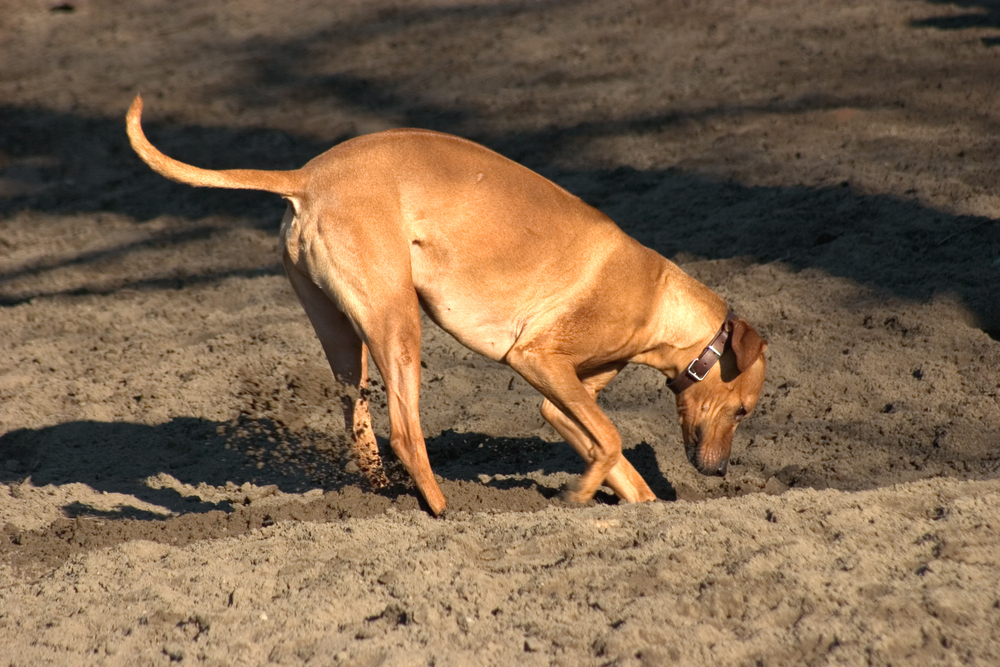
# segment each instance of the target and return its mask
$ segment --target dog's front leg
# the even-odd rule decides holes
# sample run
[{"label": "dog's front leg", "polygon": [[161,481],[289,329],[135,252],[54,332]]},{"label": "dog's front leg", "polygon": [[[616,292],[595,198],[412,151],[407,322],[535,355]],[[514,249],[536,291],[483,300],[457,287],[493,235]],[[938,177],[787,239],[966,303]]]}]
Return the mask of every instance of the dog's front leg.
[{"label": "dog's front leg", "polygon": [[620,436],[613,425],[597,404],[593,394],[582,383],[573,364],[565,354],[546,349],[538,340],[515,345],[506,357],[507,363],[541,393],[564,418],[568,427],[563,435],[575,447],[585,450],[580,452],[589,463],[570,498],[573,502],[587,503],[614,468],[622,461]]},{"label": "dog's front leg", "polygon": [[[618,497],[628,502],[643,502],[657,499],[645,481],[623,455],[610,471],[604,483],[612,489]],[[541,405],[541,414],[577,452],[585,461],[590,462],[596,445],[573,419],[569,417],[546,397]],[[581,378],[583,385],[594,398],[621,370],[625,364],[621,364]]]}]

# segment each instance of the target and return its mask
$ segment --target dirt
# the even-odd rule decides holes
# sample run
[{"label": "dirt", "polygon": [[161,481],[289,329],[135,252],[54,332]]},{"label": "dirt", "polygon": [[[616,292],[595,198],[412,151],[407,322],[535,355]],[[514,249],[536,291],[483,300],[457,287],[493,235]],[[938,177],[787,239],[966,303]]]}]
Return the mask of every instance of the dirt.
[{"label": "dirt", "polygon": [[[0,655],[3,664],[665,665],[1000,664],[1000,308],[1000,196],[1000,10],[992,2],[730,1],[345,2],[12,0],[0,15]],[[769,340],[769,374],[758,409],[738,430],[727,477],[700,477],[685,459],[671,394],[655,370],[629,368],[599,398],[627,443],[625,453],[663,501],[630,507],[604,492],[588,507],[565,506],[559,496],[584,465],[539,415],[539,396],[509,369],[476,356],[425,321],[421,407],[429,454],[451,508],[445,519],[431,519],[388,449],[384,400],[375,392],[375,424],[395,486],[374,494],[348,453],[338,402],[318,343],[282,274],[276,236],[284,204],[273,195],[188,189],[153,174],[126,145],[123,113],[137,92],[144,94],[146,133],[167,153],[203,167],[294,168],[345,138],[396,126],[424,127],[470,137],[538,171],[607,213],[631,234],[719,292]]]}]

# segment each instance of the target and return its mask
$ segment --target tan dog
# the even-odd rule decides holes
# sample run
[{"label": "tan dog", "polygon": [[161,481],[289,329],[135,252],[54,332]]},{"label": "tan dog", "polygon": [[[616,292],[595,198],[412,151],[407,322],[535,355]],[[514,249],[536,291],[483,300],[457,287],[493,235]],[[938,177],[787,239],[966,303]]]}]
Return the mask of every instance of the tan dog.
[{"label": "tan dog", "polygon": [[622,456],[621,437],[596,402],[596,394],[630,362],[649,365],[673,380],[687,456],[703,474],[724,474],[736,425],[756,404],[764,380],[766,344],[745,320],[729,316],[723,299],[664,258],[626,235],[606,216],[539,175],[473,142],[431,131],[393,130],[347,140],[294,171],[204,170],[168,158],[149,143],[139,126],[143,100],[137,96],[127,114],[127,129],[132,146],[143,160],[164,177],[195,186],[261,190],[281,195],[290,204],[280,230],[285,270],[320,340],[336,378],[359,392],[345,403],[345,419],[354,436],[357,459],[374,487],[385,483],[364,393],[369,350],[385,382],[391,427],[390,443],[435,515],[444,511],[446,502],[429,465],[418,413],[421,342],[420,309],[468,348],[514,369],[545,397],[540,412],[589,464],[570,499],[586,503],[604,482],[621,498],[634,502],[655,499],[645,481]]}]

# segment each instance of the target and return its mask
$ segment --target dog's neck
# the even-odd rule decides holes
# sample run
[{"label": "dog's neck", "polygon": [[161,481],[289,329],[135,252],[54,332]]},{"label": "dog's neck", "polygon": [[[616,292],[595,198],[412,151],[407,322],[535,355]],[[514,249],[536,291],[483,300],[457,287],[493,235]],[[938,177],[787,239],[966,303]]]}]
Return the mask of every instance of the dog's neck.
[{"label": "dog's neck", "polygon": [[655,368],[671,379],[676,378],[714,337],[725,319],[728,311],[725,301],[709,288],[685,273],[667,259],[660,276],[661,296],[651,316],[650,332],[655,332],[656,338],[649,341],[648,349],[631,361]]}]

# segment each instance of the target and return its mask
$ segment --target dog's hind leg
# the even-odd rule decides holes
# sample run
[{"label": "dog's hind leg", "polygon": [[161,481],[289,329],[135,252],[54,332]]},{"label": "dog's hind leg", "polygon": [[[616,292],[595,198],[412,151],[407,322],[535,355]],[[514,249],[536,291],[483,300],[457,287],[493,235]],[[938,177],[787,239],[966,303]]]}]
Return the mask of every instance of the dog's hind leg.
[{"label": "dog's hind leg", "polygon": [[[335,304],[344,315],[342,322],[353,324],[352,335],[368,350],[384,381],[390,422],[390,446],[408,472],[433,513],[440,514],[445,508],[445,500],[431,469],[420,424],[419,403],[421,348],[420,307],[411,272],[410,245],[391,212],[361,219],[354,215],[325,209],[306,212],[286,226],[286,268],[304,299],[311,318],[322,340],[326,329],[333,329],[333,318],[328,314]],[[324,346],[331,358],[331,365],[337,364],[336,343],[347,336],[347,324],[343,324]],[[377,209],[377,202],[366,199],[364,192],[355,207]],[[310,309],[309,303],[319,303]]]},{"label": "dog's hind leg", "polygon": [[[629,502],[640,502],[654,500],[655,496],[645,481],[623,455],[608,474],[604,483],[612,489],[617,496]],[[541,414],[578,453],[589,464],[593,457],[595,444],[588,434],[549,399],[545,398],[541,407]],[[594,397],[622,370],[625,364],[617,364],[584,376],[581,380],[588,392]]]},{"label": "dog's hind leg", "polygon": [[419,397],[421,364],[421,328],[417,295],[414,290],[398,289],[399,284],[390,291],[382,290],[369,292],[372,301],[381,307],[366,310],[360,326],[385,383],[391,428],[390,443],[394,452],[404,465],[433,513],[438,515],[445,510],[446,502],[433,474],[428,458],[419,415]]},{"label": "dog's hind leg", "polygon": [[309,318],[319,339],[337,382],[344,391],[342,397],[345,422],[345,428],[349,429],[355,458],[372,489],[382,488],[388,484],[372,427],[368,399],[368,381],[367,348],[356,333],[349,320],[320,288],[294,267],[286,256],[285,261],[286,273],[294,290]]}]

